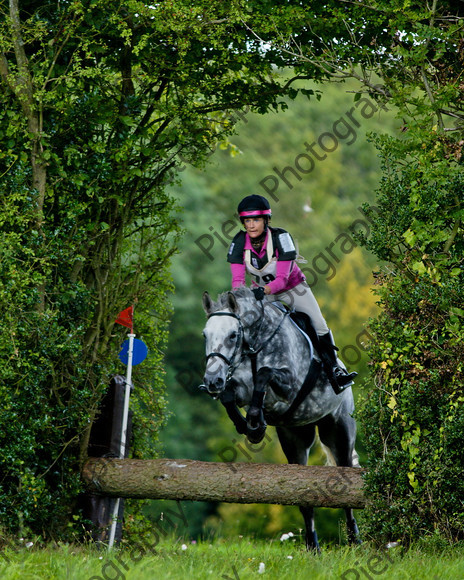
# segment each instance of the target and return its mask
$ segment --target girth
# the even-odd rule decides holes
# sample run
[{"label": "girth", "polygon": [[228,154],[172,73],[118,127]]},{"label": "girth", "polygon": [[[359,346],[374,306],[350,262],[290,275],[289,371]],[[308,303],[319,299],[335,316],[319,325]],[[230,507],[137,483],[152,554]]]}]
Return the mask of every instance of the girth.
[{"label": "girth", "polygon": [[284,421],[288,419],[304,401],[310,393],[317,380],[322,367],[322,363],[314,358],[312,358],[309,369],[304,381],[291,405],[281,414],[273,417],[280,421]]}]

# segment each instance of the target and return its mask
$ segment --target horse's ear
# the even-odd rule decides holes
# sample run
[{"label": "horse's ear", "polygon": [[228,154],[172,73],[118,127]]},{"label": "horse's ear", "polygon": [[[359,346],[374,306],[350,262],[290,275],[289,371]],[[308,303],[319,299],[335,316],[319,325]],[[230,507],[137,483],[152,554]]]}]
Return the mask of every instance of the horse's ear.
[{"label": "horse's ear", "polygon": [[233,313],[237,313],[239,309],[239,307],[235,296],[232,292],[228,292],[228,305],[231,310]]},{"label": "horse's ear", "polygon": [[213,301],[211,300],[210,296],[206,290],[203,294],[202,299],[203,307],[207,316],[210,313],[213,305]]}]

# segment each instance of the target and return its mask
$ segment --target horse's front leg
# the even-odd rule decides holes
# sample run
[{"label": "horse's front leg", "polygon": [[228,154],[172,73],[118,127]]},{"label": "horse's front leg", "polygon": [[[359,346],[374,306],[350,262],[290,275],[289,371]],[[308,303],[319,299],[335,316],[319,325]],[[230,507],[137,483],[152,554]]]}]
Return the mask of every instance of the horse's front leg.
[{"label": "horse's front leg", "polygon": [[235,391],[237,387],[237,383],[235,379],[231,379],[226,385],[226,388],[220,396],[220,399],[227,412],[229,417],[235,425],[236,429],[239,434],[247,434],[247,423],[238,408],[236,402],[236,395]]},{"label": "horse's front leg", "polygon": [[290,370],[285,368],[281,369],[277,369],[268,367],[262,367],[256,372],[255,382],[251,401],[248,410],[246,419],[247,423],[247,437],[251,443],[257,444],[263,439],[267,425],[264,416],[263,408],[264,406],[264,399],[268,387],[271,387],[278,396],[284,399],[288,399],[288,396],[291,391],[291,383],[292,376]]}]

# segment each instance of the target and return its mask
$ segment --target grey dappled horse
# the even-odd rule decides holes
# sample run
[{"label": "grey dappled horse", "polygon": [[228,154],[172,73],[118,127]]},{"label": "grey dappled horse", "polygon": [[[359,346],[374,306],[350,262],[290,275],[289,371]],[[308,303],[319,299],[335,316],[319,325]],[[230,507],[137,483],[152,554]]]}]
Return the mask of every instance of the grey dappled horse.
[{"label": "grey dappled horse", "polygon": [[[356,425],[352,415],[354,408],[352,391],[350,387],[338,395],[335,394],[322,368],[319,357],[312,345],[290,319],[288,312],[266,300],[257,301],[249,288],[243,287],[220,295],[214,303],[206,291],[203,296],[203,306],[208,317],[203,333],[206,341],[206,370],[202,387],[214,398],[220,399],[240,434],[246,434],[251,443],[258,443],[265,435],[266,422],[276,427],[280,443],[289,463],[306,465],[310,449],[315,439],[315,429],[317,425],[320,440],[333,456],[333,462],[339,466],[359,466],[358,456],[355,450]],[[314,508],[300,507],[306,525],[306,545],[308,549],[319,549],[314,523]],[[359,543],[359,533],[352,509],[345,509],[349,543]],[[246,420],[236,407],[247,407]]]}]

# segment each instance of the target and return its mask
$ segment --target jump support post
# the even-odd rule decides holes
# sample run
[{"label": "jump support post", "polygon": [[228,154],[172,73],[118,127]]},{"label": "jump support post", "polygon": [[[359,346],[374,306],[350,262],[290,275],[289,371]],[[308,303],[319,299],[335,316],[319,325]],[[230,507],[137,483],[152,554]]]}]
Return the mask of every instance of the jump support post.
[{"label": "jump support post", "polygon": [[134,459],[90,458],[84,466],[82,476],[89,492],[107,496],[142,499],[161,499],[240,503],[258,503],[337,508],[363,508],[367,502],[362,490],[363,482],[362,477],[363,469],[346,467],[285,465],[246,463],[224,463],[174,459],[138,460]]}]

